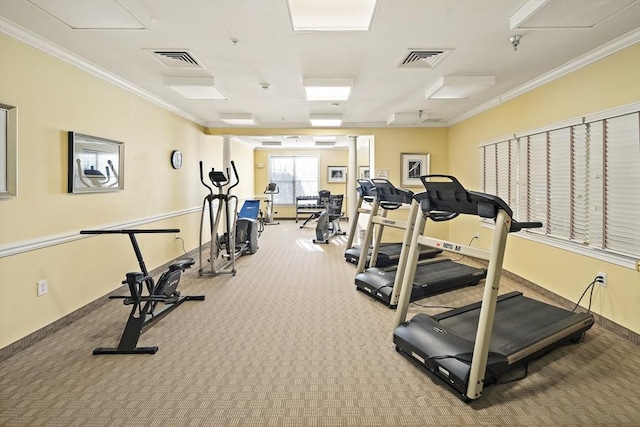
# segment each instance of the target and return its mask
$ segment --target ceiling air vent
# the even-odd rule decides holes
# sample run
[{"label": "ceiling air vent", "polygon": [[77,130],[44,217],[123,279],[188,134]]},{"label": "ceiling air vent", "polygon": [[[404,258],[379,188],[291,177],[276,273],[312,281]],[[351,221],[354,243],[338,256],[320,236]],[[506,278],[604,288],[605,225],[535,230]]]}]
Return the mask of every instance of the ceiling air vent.
[{"label": "ceiling air vent", "polygon": [[335,141],[315,141],[315,146],[318,147],[331,147],[335,146]]},{"label": "ceiling air vent", "polygon": [[409,49],[398,65],[398,67],[407,68],[433,68],[451,51],[449,50],[421,49]]},{"label": "ceiling air vent", "polygon": [[166,67],[173,69],[202,69],[204,68],[195,57],[192,53],[186,50],[158,50],[154,49],[152,50],[147,50],[152,56]]},{"label": "ceiling air vent", "polygon": [[261,144],[263,146],[281,146],[282,144],[282,142],[280,141],[262,141]]}]

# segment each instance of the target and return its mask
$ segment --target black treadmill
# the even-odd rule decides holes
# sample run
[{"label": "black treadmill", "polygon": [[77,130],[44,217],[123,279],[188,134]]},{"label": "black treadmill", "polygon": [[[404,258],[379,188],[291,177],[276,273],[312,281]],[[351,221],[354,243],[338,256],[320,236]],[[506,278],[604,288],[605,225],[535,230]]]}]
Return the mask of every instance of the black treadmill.
[{"label": "black treadmill", "polygon": [[[593,315],[586,313],[576,313],[523,296],[519,291],[498,296],[499,284],[506,241],[509,232],[516,232],[526,228],[537,228],[543,226],[540,222],[520,223],[512,220],[512,211],[500,198],[488,194],[466,191],[454,177],[434,175],[420,177],[427,191],[414,195],[414,202],[423,211],[416,222],[416,227],[423,227],[427,219],[438,221],[451,219],[463,213],[496,220],[493,248],[488,251],[440,241],[449,250],[487,260],[489,264],[483,301],[433,316],[419,314],[406,321],[409,300],[404,292],[410,288],[412,279],[411,269],[416,265],[417,253],[413,248],[410,252],[396,317],[393,339],[398,351],[450,386],[458,396],[467,402],[480,397],[484,387],[497,381],[501,375],[530,361],[565,343],[578,342],[593,324]],[[411,241],[414,246],[437,244],[434,240],[415,235]]]},{"label": "black treadmill", "polygon": [[[462,287],[476,285],[486,277],[486,269],[473,267],[455,262],[445,257],[428,260],[423,259],[416,264],[412,286],[410,301],[415,301],[430,296]],[[385,268],[377,267],[370,267],[365,270],[360,265],[355,280],[356,288],[361,291],[392,308],[396,308],[400,292],[400,286],[403,274],[397,275],[398,271],[404,273],[410,243],[418,210],[417,206],[412,206],[409,211],[408,219],[406,223],[404,242],[399,245],[406,247],[406,253],[398,255],[398,266]],[[403,205],[412,204],[413,192],[395,187],[389,181],[382,179],[373,179],[372,181],[376,188],[376,193],[369,226],[364,240],[366,244],[371,241],[371,226],[376,223],[383,227],[388,222],[386,218],[377,217],[376,202],[384,209],[389,210],[396,209]],[[419,259],[422,255],[422,250],[416,251]],[[438,252],[431,257],[442,251],[440,249],[428,248]],[[380,233],[374,246],[379,245]],[[424,225],[417,232],[421,235]]]},{"label": "black treadmill", "polygon": [[[374,184],[368,179],[357,179],[358,185],[356,190],[358,195],[357,204],[355,214],[350,220],[351,225],[347,243],[347,249],[345,252],[345,260],[350,263],[357,265],[361,254],[361,246],[353,244],[357,227],[358,218],[360,213],[370,213],[370,209],[362,207],[363,202],[373,203],[376,193]],[[379,249],[375,264],[376,267],[384,267],[398,264],[398,262],[402,247],[402,243],[381,243]],[[429,248],[425,248],[421,251],[420,258],[424,259],[432,258],[442,251]],[[373,248],[369,248],[366,263],[369,264]]]},{"label": "black treadmill", "polygon": [[[381,243],[379,249],[376,261],[375,266],[382,268],[397,265],[402,248],[402,243]],[[355,245],[345,251],[345,260],[350,263],[357,265],[361,254],[361,246]],[[419,258],[422,259],[430,259],[441,253],[441,251],[431,248],[421,248]],[[372,248],[369,248],[366,263],[369,264],[372,252]]]},{"label": "black treadmill", "polygon": [[[441,257],[417,264],[412,289],[410,302],[415,301],[440,293],[466,286],[475,286],[486,277],[487,270],[483,268],[477,268],[455,262],[448,258]],[[397,272],[397,266],[389,268],[370,267],[363,272],[356,275],[355,282],[357,289],[370,295],[392,308],[397,308],[397,301],[392,301],[392,295]]]}]

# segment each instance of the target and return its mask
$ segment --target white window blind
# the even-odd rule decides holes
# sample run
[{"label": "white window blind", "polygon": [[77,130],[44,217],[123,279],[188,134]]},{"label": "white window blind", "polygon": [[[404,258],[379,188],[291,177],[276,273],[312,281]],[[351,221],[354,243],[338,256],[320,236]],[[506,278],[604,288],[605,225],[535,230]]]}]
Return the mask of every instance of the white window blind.
[{"label": "white window blind", "polygon": [[517,138],[483,145],[480,154],[483,191],[497,195],[510,205],[516,219],[543,222],[543,228],[529,230],[535,234],[552,240],[548,242],[566,241],[582,249],[586,248],[634,259],[640,259],[640,112],[634,112],[558,128],[521,135]]},{"label": "white window blind", "polygon": [[639,113],[627,115],[604,120],[605,140],[604,184],[605,202],[605,219],[604,223],[605,241],[605,248],[618,252],[640,255],[640,187],[640,147],[638,136],[640,132],[639,125]]},{"label": "white window blind", "polygon": [[290,155],[286,156],[269,156],[269,182],[274,182],[278,184],[279,190],[279,194],[274,194],[274,204],[283,205],[294,205],[297,196],[307,195],[312,196],[318,194],[319,171],[319,160],[318,156],[310,156],[304,155],[298,156]]}]

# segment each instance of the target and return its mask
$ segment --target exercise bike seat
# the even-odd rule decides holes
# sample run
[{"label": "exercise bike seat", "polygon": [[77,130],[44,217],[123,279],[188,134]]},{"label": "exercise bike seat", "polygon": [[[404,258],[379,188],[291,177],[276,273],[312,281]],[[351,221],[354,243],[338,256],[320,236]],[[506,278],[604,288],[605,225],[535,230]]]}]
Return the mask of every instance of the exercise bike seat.
[{"label": "exercise bike seat", "polygon": [[181,258],[174,260],[172,264],[168,267],[170,271],[174,271],[179,270],[183,271],[191,267],[195,263],[195,259],[190,257],[184,257],[186,258]]}]

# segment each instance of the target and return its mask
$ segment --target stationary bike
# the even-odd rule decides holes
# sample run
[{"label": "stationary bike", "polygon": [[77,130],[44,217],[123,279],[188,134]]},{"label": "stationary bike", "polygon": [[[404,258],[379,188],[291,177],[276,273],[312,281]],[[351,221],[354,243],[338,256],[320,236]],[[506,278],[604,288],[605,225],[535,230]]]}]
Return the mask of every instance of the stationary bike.
[{"label": "stationary bike", "polygon": [[119,296],[110,296],[109,299],[123,299],[124,305],[133,305],[127,322],[118,346],[114,348],[99,347],[93,350],[93,355],[108,354],[155,354],[158,350],[158,346],[144,347],[137,347],[137,343],[144,327],[161,318],[186,301],[203,301],[205,296],[181,296],[177,289],[182,272],[189,268],[195,263],[194,259],[189,257],[177,259],[171,263],[166,271],[161,274],[157,282],[148,273],[140,248],[136,239],[136,234],[165,233],[179,233],[179,229],[123,229],[119,230],[82,230],[79,234],[127,234],[131,241],[141,272],[128,272],[122,284],[128,284],[129,295]]},{"label": "stationary bike", "polygon": [[276,183],[269,183],[265,189],[264,194],[268,194],[270,196],[266,201],[266,210],[264,215],[262,221],[264,225],[276,225],[280,223],[274,220],[274,214],[278,213],[273,211],[274,207],[273,194],[279,194],[279,189]]},{"label": "stationary bike", "polygon": [[339,220],[342,215],[342,211],[343,195],[333,195],[327,190],[319,190],[319,200],[325,205],[325,210],[318,216],[316,228],[316,239],[313,240],[313,243],[321,243],[328,244],[330,239],[338,235],[346,235],[346,232],[342,231],[340,227]]}]

